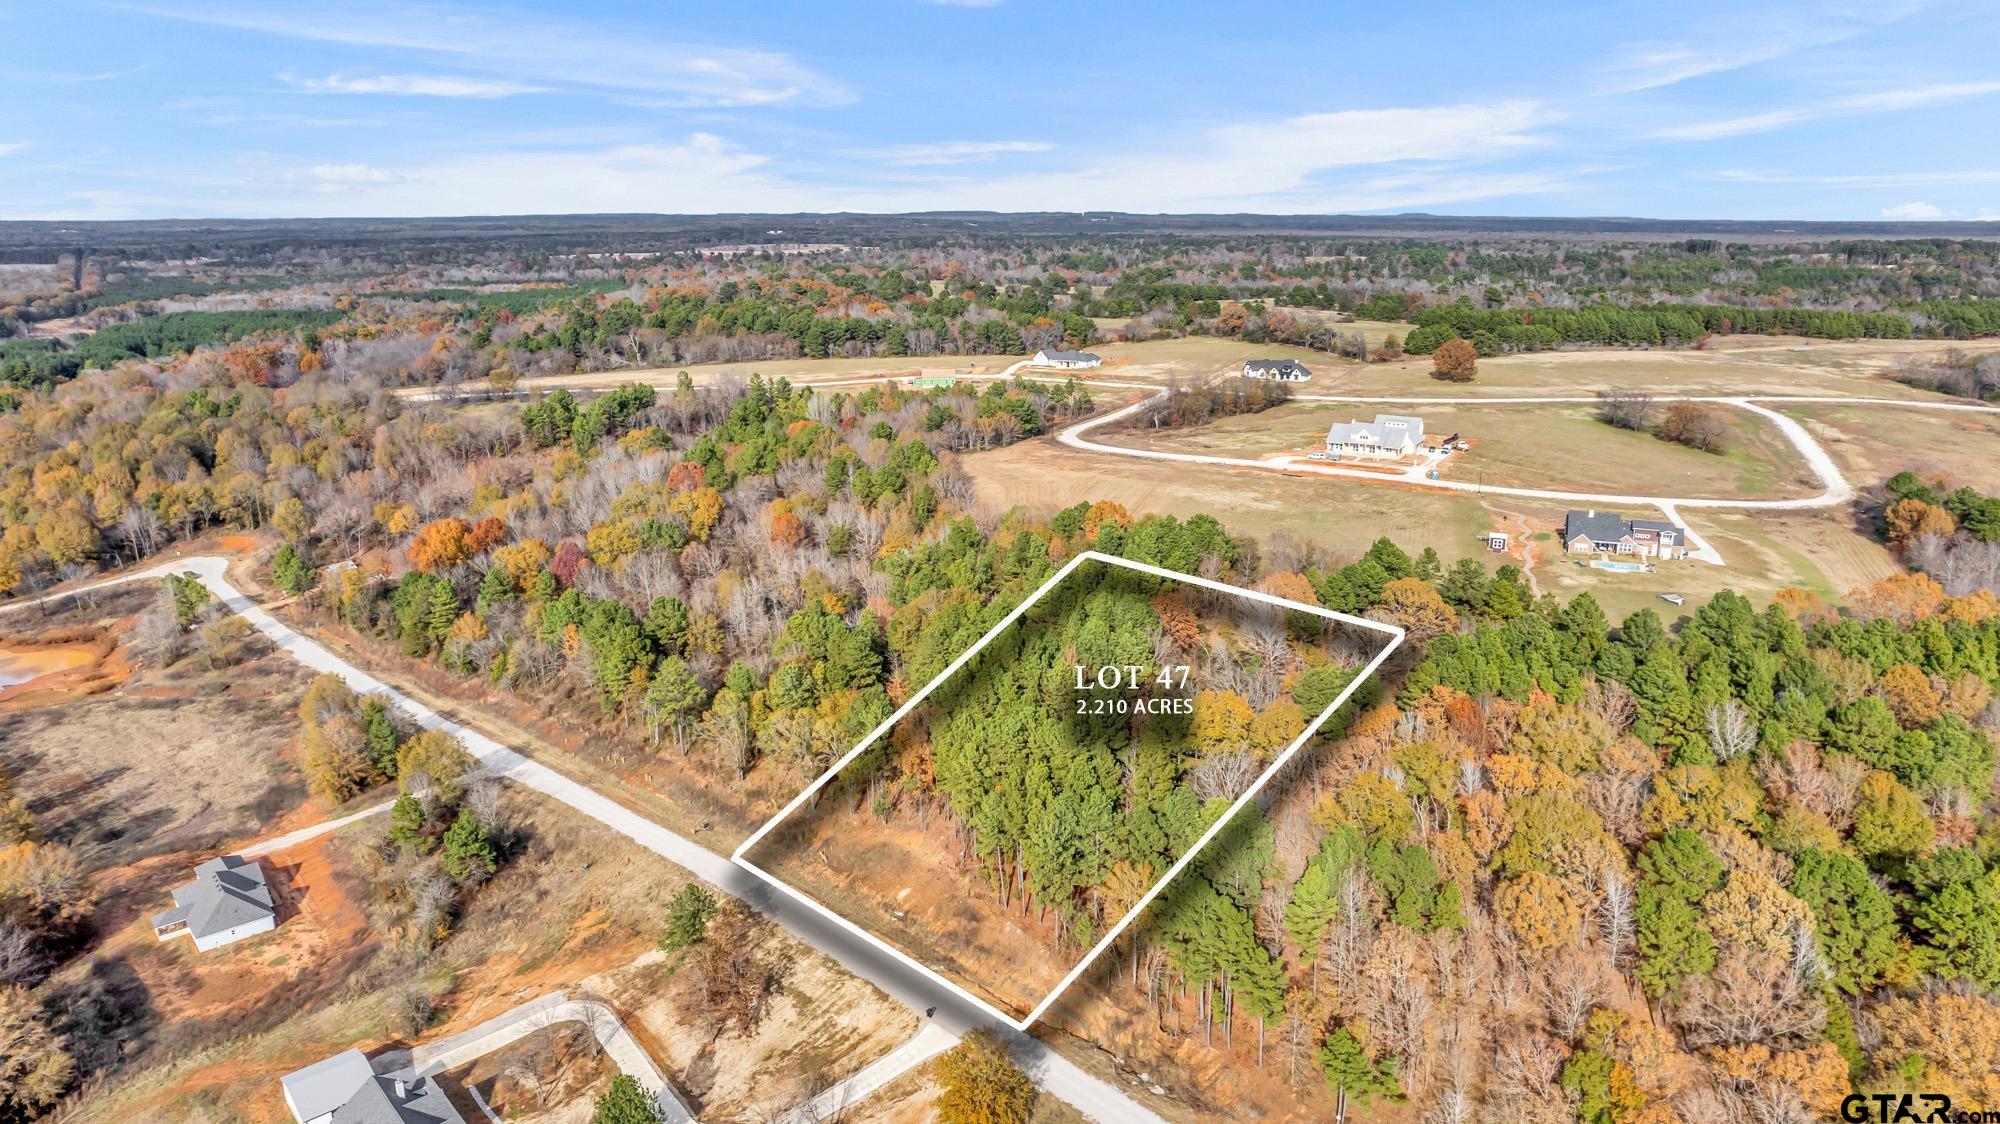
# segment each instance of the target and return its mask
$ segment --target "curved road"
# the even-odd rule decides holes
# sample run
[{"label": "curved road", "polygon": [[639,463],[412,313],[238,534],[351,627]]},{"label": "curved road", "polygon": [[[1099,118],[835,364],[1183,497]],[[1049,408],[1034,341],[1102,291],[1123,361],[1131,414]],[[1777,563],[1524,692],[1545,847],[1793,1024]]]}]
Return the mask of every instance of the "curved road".
[{"label": "curved road", "polygon": [[[1016,1059],[1041,1087],[1096,1122],[1120,1124],[1127,1121],[1160,1124],[1162,1119],[1109,1082],[1095,1077],[1038,1039],[1015,1032],[834,921],[785,898],[742,867],[543,764],[526,757],[477,730],[451,720],[346,661],[272,616],[226,581],[227,557],[202,556],[179,559],[82,587],[0,605],[0,614],[91,589],[162,577],[170,573],[193,573],[225,607],[241,616],[282,651],[314,671],[338,675],[358,694],[381,694],[423,728],[453,734],[486,769],[532,788],[599,822],[751,906],[819,952],[913,1010],[936,1012],[917,1034],[925,1047],[894,1052],[911,1069],[935,1055],[927,1048],[940,1041],[933,1025],[953,1039],[975,1028],[989,1028],[1011,1045]],[[841,1085],[854,1100],[900,1074],[871,1067]]]},{"label": "curved road", "polygon": [[[1719,565],[1723,557],[1679,516],[1679,507],[1751,510],[1800,510],[1835,506],[1850,501],[1856,493],[1826,449],[1798,421],[1759,403],[1866,405],[1959,411],[2000,412],[2000,407],[1966,403],[1935,403],[1896,399],[1807,396],[1657,396],[1654,401],[1716,403],[1756,413],[1770,420],[1800,453],[1823,486],[1819,494],[1803,498],[1767,500],[1637,495],[1487,485],[1448,479],[1428,479],[1424,474],[1436,462],[1428,460],[1393,473],[1351,468],[1295,456],[1259,459],[1129,448],[1091,440],[1086,434],[1131,416],[1161,400],[1164,390],[1114,411],[1070,426],[1057,435],[1058,442],[1080,450],[1130,457],[1216,465],[1290,474],[1310,474],[1448,490],[1613,505],[1653,506],[1686,530],[1695,549],[1690,556]],[[1433,405],[1573,404],[1598,402],[1594,396],[1430,397],[1297,395],[1292,400],[1362,404]],[[1154,389],[1148,384],[1088,383]]]}]

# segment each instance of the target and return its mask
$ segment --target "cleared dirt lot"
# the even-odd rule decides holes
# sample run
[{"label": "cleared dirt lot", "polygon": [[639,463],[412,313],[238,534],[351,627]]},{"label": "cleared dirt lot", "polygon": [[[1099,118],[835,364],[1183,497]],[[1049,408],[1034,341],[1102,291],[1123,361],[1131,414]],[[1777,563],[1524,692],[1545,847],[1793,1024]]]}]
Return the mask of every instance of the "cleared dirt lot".
[{"label": "cleared dirt lot", "polygon": [[143,677],[120,691],[0,717],[0,758],[55,840],[81,849],[95,865],[121,865],[167,852],[216,847],[226,841],[249,839],[302,801],[306,792],[295,768],[280,756],[294,725],[292,712],[306,679],[289,660],[268,659],[245,666],[231,682],[175,686],[154,676]]}]

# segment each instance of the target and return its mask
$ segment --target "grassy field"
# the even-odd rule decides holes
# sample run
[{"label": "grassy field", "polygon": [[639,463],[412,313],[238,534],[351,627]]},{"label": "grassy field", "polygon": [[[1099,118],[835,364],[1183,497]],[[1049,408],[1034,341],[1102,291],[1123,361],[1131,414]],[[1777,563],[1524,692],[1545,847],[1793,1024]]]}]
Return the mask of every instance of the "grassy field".
[{"label": "grassy field", "polygon": [[[1493,563],[1474,537],[1495,526],[1519,527],[1501,512],[1523,514],[1544,535],[1560,527],[1566,504],[1439,493],[1398,486],[1304,479],[1223,467],[1155,463],[1080,452],[1043,440],[965,458],[982,503],[997,510],[1020,506],[1044,513],[1087,499],[1114,499],[1136,513],[1215,514],[1240,535],[1282,533],[1348,554],[1385,535],[1414,552],[1430,545],[1448,560],[1469,554]],[[1943,399],[1890,382],[1884,374],[1899,356],[1948,346],[1916,341],[1819,342],[1743,336],[1704,351],[1576,351],[1482,360],[1480,380],[1466,387],[1431,380],[1427,361],[1363,366],[1315,357],[1317,377],[1301,393],[1431,396],[1576,395],[1611,386],[1640,385],[1657,393],[1843,395],[1937,402]],[[1579,406],[1420,409],[1432,431],[1462,430],[1476,445],[1445,470],[1458,480],[1621,493],[1780,498],[1817,492],[1798,454],[1769,423],[1746,412],[1732,413],[1733,449],[1718,457],[1602,426]],[[1728,564],[1673,563],[1652,574],[1619,574],[1580,568],[1556,556],[1552,538],[1538,545],[1537,581],[1564,597],[1588,589],[1618,614],[1647,605],[1672,613],[1658,594],[1680,592],[1692,603],[1727,587],[1761,600],[1794,585],[1834,598],[1895,572],[1896,563],[1849,508],[1793,512],[1684,510],[1683,516],[1723,554]],[[1856,486],[1866,490],[1904,468],[1936,474],[1991,491],[2000,489],[2000,416],[1884,407],[1785,407],[1821,438]],[[1166,436],[1126,434],[1118,441],[1234,456],[1260,456],[1318,442],[1328,421],[1373,414],[1374,405],[1301,403]],[[1155,382],[1169,374],[1217,370],[1245,351],[1230,340],[1189,339],[1102,348],[1119,361],[1100,377]]]},{"label": "grassy field", "polygon": [[[1639,608],[1652,608],[1668,620],[1691,611],[1716,591],[1734,590],[1761,604],[1783,587],[1808,589],[1831,601],[1899,570],[1889,552],[1853,524],[1854,517],[1842,509],[1799,512],[1735,512],[1684,509],[1681,516],[1726,558],[1724,567],[1691,560],[1660,562],[1652,573],[1621,573],[1591,569],[1564,555],[1557,539],[1565,510],[1562,505],[1517,502],[1508,509],[1525,518],[1535,532],[1532,576],[1538,590],[1567,598],[1588,590],[1614,620]],[[1659,519],[1658,509],[1617,508],[1622,514]],[[1662,593],[1681,593],[1688,603],[1679,609],[1659,599]]]},{"label": "grassy field", "polygon": [[1988,493],[2000,493],[2000,413],[1823,406],[1785,407],[1785,412],[1801,420],[1828,449],[1855,485],[1866,488],[1907,469],[1928,476],[1944,476],[1954,485],[1968,485]]},{"label": "grassy field", "polygon": [[1447,558],[1468,552],[1491,523],[1477,497],[1351,481],[1315,479],[1209,466],[1162,464],[1084,452],[1043,440],[965,457],[962,465],[975,481],[978,501],[997,512],[1019,507],[1046,514],[1082,500],[1112,499],[1135,513],[1157,512],[1185,517],[1204,513],[1218,516],[1233,533],[1260,537],[1275,533],[1315,542],[1330,551],[1357,554],[1385,535],[1414,552],[1433,545]]},{"label": "grassy field", "polygon": [[1614,387],[1637,388],[1657,393],[1711,394],[1840,395],[1937,400],[1937,396],[1894,383],[1884,376],[1900,356],[1930,354],[1954,345],[1935,341],[1868,340],[1831,342],[1784,337],[1742,336],[1723,340],[1705,350],[1574,350],[1499,356],[1479,360],[1479,376],[1471,384],[1452,384],[1432,378],[1430,357],[1417,355],[1396,363],[1352,365],[1339,393],[1425,396],[1464,396],[1512,394],[1587,394]]},{"label": "grassy field", "polygon": [[[1745,411],[1723,410],[1732,428],[1725,454],[1706,453],[1601,423],[1590,406],[1423,407],[1427,433],[1463,435],[1474,447],[1449,461],[1444,473],[1450,478],[1502,486],[1685,496],[1784,498],[1816,494],[1821,489],[1800,455],[1767,420]],[[1366,406],[1302,402],[1180,430],[1126,431],[1106,436],[1107,441],[1143,448],[1244,457],[1318,449],[1329,424],[1374,413]]]}]

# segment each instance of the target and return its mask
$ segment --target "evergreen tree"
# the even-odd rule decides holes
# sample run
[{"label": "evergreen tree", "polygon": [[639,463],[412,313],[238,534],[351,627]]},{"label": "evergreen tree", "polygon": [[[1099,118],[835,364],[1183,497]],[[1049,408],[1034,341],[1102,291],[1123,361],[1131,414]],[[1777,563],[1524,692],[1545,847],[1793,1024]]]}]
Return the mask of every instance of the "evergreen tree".
[{"label": "evergreen tree", "polygon": [[1367,1108],[1376,1095],[1397,1099],[1401,1092],[1397,1080],[1395,1059],[1370,1060],[1360,1041],[1343,1025],[1334,1029],[1325,1040],[1320,1052],[1324,1076],[1329,1086],[1338,1092],[1343,1092],[1362,1108]]},{"label": "evergreen tree", "polygon": [[427,819],[422,803],[412,795],[403,794],[392,804],[390,826],[388,836],[391,841],[406,851],[428,851],[434,843],[423,834]]},{"label": "evergreen tree", "polygon": [[621,1074],[614,1079],[609,1090],[597,1100],[591,1124],[659,1124],[663,1118],[650,1098],[631,1075]]},{"label": "evergreen tree", "polygon": [[396,729],[387,707],[380,698],[371,696],[363,701],[362,708],[369,754],[378,774],[386,778],[392,778],[396,775],[399,741]]},{"label": "evergreen tree", "polygon": [[705,936],[709,922],[716,916],[719,907],[714,895],[697,882],[688,882],[677,894],[670,904],[666,931],[657,945],[664,952],[676,952],[701,941]]},{"label": "evergreen tree", "polygon": [[451,876],[461,882],[474,882],[490,876],[498,870],[498,855],[486,831],[473,817],[470,810],[462,809],[453,824],[444,834],[440,865]]}]

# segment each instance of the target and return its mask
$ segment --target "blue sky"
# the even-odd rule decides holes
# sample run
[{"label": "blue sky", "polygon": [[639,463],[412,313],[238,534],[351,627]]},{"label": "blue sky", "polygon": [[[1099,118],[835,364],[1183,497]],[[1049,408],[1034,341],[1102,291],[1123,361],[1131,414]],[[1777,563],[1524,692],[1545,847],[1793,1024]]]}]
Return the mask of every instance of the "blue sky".
[{"label": "blue sky", "polygon": [[528,4],[253,3],[204,0],[39,4],[1,0],[0,218],[156,218],[612,212],[1007,210],[1370,212],[1785,219],[2000,218],[2000,5],[1990,3],[1618,2],[1502,6],[1491,3],[1058,3],[1041,0]]}]

